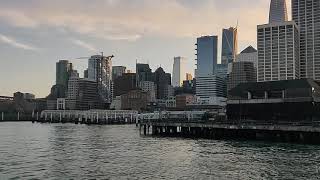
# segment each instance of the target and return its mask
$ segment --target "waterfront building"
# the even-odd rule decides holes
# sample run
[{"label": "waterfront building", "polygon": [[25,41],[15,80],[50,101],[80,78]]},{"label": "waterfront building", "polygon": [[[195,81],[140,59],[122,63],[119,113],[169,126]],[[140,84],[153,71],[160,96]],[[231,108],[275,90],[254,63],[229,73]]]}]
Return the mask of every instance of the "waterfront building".
[{"label": "waterfront building", "polygon": [[126,74],[126,67],[124,66],[113,66],[112,69],[112,77],[113,81],[124,74],[125,72]]},{"label": "waterfront building", "polygon": [[219,104],[225,100],[226,96],[226,82],[225,78],[215,75],[211,75],[213,76],[209,76],[197,77],[196,82],[196,95],[199,103],[204,104]]},{"label": "waterfront building", "polygon": [[286,4],[286,0],[271,0],[270,6],[269,19],[269,23],[277,23],[281,22],[288,21],[287,8]]},{"label": "waterfront building", "polygon": [[237,28],[231,27],[228,29],[223,29],[222,34],[222,45],[221,64],[227,64],[232,63],[235,59],[236,55],[238,51],[238,41]]},{"label": "waterfront building", "polygon": [[184,79],[188,81],[193,80],[193,78],[191,74],[190,73],[186,73],[186,79]]},{"label": "waterfront building", "polygon": [[280,121],[285,122],[294,122],[301,121],[305,122],[307,121],[311,122],[320,120],[320,89],[319,82],[309,79],[298,79],[294,80],[289,80],[275,81],[252,83],[243,83],[232,89],[229,93],[227,104],[227,116],[229,121],[236,120],[245,120],[265,122],[271,122],[275,123]]},{"label": "waterfront building", "polygon": [[111,103],[112,99],[111,95],[111,91],[112,71],[112,62],[111,60],[113,56],[107,56],[109,57],[98,55],[94,55],[93,57],[92,55],[88,61],[88,79],[97,82],[98,86],[98,91],[101,101],[105,103]]},{"label": "waterfront building", "polygon": [[121,74],[123,75],[115,79],[113,88],[114,90],[113,95],[114,97],[121,96],[123,94],[125,94],[132,90],[137,89],[136,82],[136,73],[124,73],[126,74]]},{"label": "waterfront building", "polygon": [[195,78],[203,76],[213,75],[217,62],[217,53],[218,41],[218,37],[216,36],[203,36],[198,38],[197,39],[196,48],[196,52],[197,60],[196,58],[197,63],[197,67],[195,71]]},{"label": "waterfront building", "polygon": [[165,99],[167,98],[169,93],[168,94],[168,89],[171,84],[171,74],[165,72],[162,67],[160,67],[155,71],[154,76],[154,81],[156,85],[156,89],[157,91],[156,96],[157,94],[157,99]]},{"label": "waterfront building", "polygon": [[141,81],[139,86],[140,88],[143,92],[147,92],[148,96],[148,102],[156,102],[156,92],[157,92],[156,88],[156,84],[154,82],[150,81]]},{"label": "waterfront building", "polygon": [[140,112],[146,110],[147,108],[147,101],[148,97],[147,93],[137,89],[138,90],[132,90],[125,94],[121,95],[121,109],[126,110],[136,110]]},{"label": "waterfront building", "polygon": [[254,48],[252,46],[248,46],[248,47],[244,49],[241,53],[237,55],[236,60],[236,62],[252,62],[255,68],[256,69],[257,69],[258,59],[258,51]]},{"label": "waterfront building", "polygon": [[257,79],[256,72],[253,62],[239,61],[237,61],[232,63],[232,70],[228,77],[227,88],[227,92],[234,88],[241,83],[256,82]]},{"label": "waterfront building", "polygon": [[73,69],[72,64],[71,62],[70,64],[68,60],[60,60],[60,61],[56,63],[56,85],[60,85],[64,87],[65,88],[67,88],[69,76],[69,72]]},{"label": "waterfront building", "polygon": [[300,31],[300,74],[301,78],[309,78],[317,80],[320,80],[320,0],[292,0],[292,17],[299,27]]},{"label": "waterfront building", "polygon": [[258,57],[258,67],[257,71],[258,75],[258,82],[269,81],[287,80],[294,79],[300,79],[299,48],[299,31],[297,26],[294,21],[286,21],[288,22],[272,23],[273,24],[258,25],[257,29]]},{"label": "waterfront building", "polygon": [[183,79],[186,73],[185,68],[186,59],[183,57],[174,57],[173,71],[172,78],[172,85],[175,87],[181,87],[184,79]]},{"label": "waterfront building", "polygon": [[77,100],[76,105],[76,109],[79,110],[101,109],[104,109],[105,107],[103,102],[101,102],[100,96],[97,92],[98,87],[98,83],[95,81],[88,79],[80,79],[79,82],[78,87],[79,87]]}]

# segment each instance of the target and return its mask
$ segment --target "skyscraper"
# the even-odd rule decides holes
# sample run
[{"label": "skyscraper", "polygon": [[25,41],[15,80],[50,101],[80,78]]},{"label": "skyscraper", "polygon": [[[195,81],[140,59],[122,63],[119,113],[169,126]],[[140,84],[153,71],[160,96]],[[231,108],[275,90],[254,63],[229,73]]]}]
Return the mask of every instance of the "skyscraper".
[{"label": "skyscraper", "polygon": [[174,87],[178,87],[182,86],[185,74],[186,74],[185,69],[185,58],[181,57],[174,57],[173,71],[172,84]]},{"label": "skyscraper", "polygon": [[72,64],[71,62],[70,64],[68,60],[60,60],[60,61],[56,63],[56,85],[60,85],[64,87],[65,88],[67,88],[68,84],[69,74],[69,72],[71,72],[73,68],[72,69]]},{"label": "skyscraper", "polygon": [[195,75],[197,79],[197,77],[212,75],[214,74],[214,70],[216,66],[217,62],[217,55],[218,37],[216,36],[204,36],[197,38],[197,44],[196,42],[197,50],[196,48],[197,54],[197,67]]},{"label": "skyscraper", "polygon": [[252,62],[254,65],[255,69],[257,68],[258,58],[258,53],[256,49],[251,46],[248,46],[248,47],[244,49],[241,53],[237,55],[236,60],[236,61],[241,62]]},{"label": "skyscraper", "polygon": [[257,41],[258,45],[258,70],[257,68],[259,82],[298,79],[300,78],[299,61],[299,31],[297,26],[294,21],[287,21],[287,22],[267,24],[263,25],[258,25],[257,35],[258,39]]},{"label": "skyscraper", "polygon": [[320,80],[320,0],[292,0],[292,19],[296,22],[300,29],[300,70],[301,78],[311,78],[316,80]]},{"label": "skyscraper", "polygon": [[141,81],[154,81],[154,79],[152,71],[150,67],[149,68],[149,64],[143,64],[137,63],[136,66],[136,77],[137,75],[136,80],[137,85],[136,83],[137,88],[139,86]]},{"label": "skyscraper", "polygon": [[171,74],[167,73],[163,70],[164,69],[160,67],[155,71],[154,76],[154,81],[157,87],[156,86],[157,93],[156,91],[157,99],[166,99],[167,97],[168,86],[171,86]]},{"label": "skyscraper", "polygon": [[269,19],[269,23],[274,23],[288,21],[287,9],[286,2],[285,0],[271,0],[270,6]]},{"label": "skyscraper", "polygon": [[238,41],[237,32],[237,28],[231,27],[228,29],[223,29],[222,34],[222,50],[221,59],[221,63],[224,64],[232,63],[235,59],[238,49]]},{"label": "skyscraper", "polygon": [[110,103],[112,99],[111,87],[112,73],[112,62],[111,60],[112,56],[106,57],[107,56],[95,55],[88,60],[88,79],[97,82],[98,86],[98,92],[102,101],[106,103]]},{"label": "skyscraper", "polygon": [[112,77],[113,81],[124,74],[125,72],[126,74],[126,67],[124,66],[113,66],[112,69]]}]

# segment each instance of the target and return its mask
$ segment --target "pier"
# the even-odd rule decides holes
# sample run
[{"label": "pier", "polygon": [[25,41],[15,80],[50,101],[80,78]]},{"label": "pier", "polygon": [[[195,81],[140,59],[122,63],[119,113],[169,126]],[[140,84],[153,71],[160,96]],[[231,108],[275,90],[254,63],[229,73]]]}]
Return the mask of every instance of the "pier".
[{"label": "pier", "polygon": [[263,140],[277,142],[308,143],[311,144],[320,144],[320,122],[273,122],[241,121],[218,121],[210,120],[188,119],[184,117],[179,118],[165,119],[158,118],[158,119],[143,117],[145,118],[139,119],[140,133],[144,135],[166,136],[173,137],[202,138],[215,139],[228,139],[251,140]]},{"label": "pier", "polygon": [[137,123],[137,119],[138,113],[137,111],[125,110],[90,110],[86,111],[66,110],[46,110],[42,112],[38,120],[37,121],[44,123],[72,123],[79,124],[77,123],[86,124],[133,124]]}]

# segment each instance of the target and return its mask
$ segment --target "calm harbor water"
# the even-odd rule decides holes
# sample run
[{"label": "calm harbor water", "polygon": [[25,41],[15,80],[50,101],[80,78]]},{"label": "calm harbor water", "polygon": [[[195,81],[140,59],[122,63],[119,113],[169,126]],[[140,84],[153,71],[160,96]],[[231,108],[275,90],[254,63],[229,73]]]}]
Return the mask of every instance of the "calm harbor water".
[{"label": "calm harbor water", "polygon": [[247,179],[320,179],[320,146],[308,145],[282,144],[259,142],[249,142],[183,139],[177,138],[166,138],[144,137],[139,135],[139,130],[133,125],[105,126],[94,126],[67,124],[34,124],[27,122],[16,123],[12,122],[2,122],[0,126],[0,179],[132,179]]}]

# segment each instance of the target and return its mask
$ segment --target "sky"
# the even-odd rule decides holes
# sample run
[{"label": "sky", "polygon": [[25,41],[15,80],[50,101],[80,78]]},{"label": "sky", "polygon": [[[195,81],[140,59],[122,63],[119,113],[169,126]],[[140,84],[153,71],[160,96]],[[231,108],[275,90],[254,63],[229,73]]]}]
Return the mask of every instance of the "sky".
[{"label": "sky", "polygon": [[[124,65],[129,69],[135,71],[135,62],[149,63],[153,70],[161,66],[167,72],[172,73],[173,61],[174,56],[182,56],[187,58],[187,71],[193,74],[195,66],[195,46],[196,38],[205,35],[218,35],[220,47],[221,41],[222,28],[234,27],[238,23],[239,51],[250,45],[256,46],[256,25],[268,23],[269,0],[66,0],[30,0],[26,1],[16,0],[0,0],[0,95],[10,96],[17,91],[34,93],[37,97],[44,97],[48,95],[51,87],[55,82],[55,63],[61,59],[69,59],[81,74],[87,66],[87,60],[77,60],[78,57],[88,57],[103,51],[105,55],[114,55],[113,65]],[[290,5],[288,0],[288,8],[290,16]]]}]

